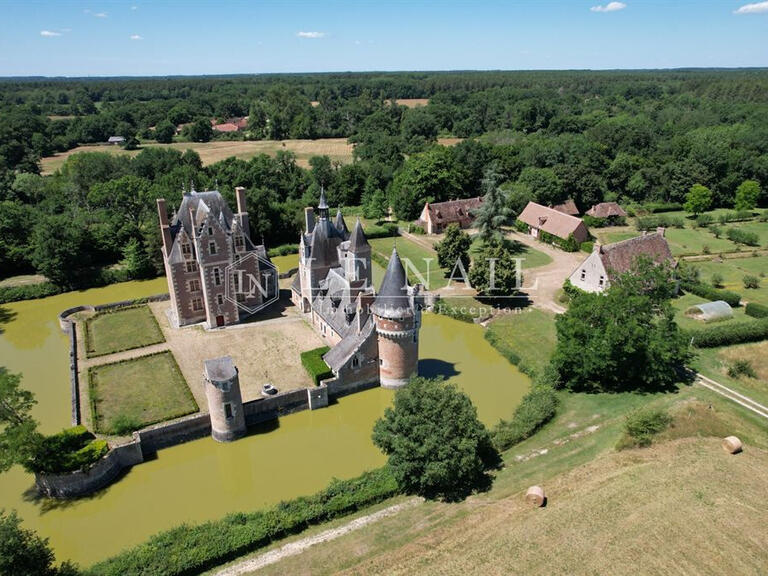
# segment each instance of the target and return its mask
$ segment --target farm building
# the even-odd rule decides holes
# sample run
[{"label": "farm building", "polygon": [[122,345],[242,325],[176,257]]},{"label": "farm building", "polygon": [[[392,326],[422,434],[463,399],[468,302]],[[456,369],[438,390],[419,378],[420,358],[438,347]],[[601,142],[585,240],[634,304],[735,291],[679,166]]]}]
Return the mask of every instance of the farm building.
[{"label": "farm building", "polygon": [[657,264],[675,265],[668,244],[664,235],[664,228],[659,228],[657,232],[640,236],[623,241],[603,246],[596,243],[593,251],[571,275],[569,279],[573,285],[587,292],[602,292],[609,286],[611,279],[630,270],[639,256],[647,256]]},{"label": "farm building", "polygon": [[623,218],[627,216],[627,213],[615,202],[604,202],[592,206],[585,214],[594,218],[599,218],[603,219],[608,218]]},{"label": "farm building", "polygon": [[517,219],[528,226],[530,234],[536,238],[540,238],[543,233],[551,235],[562,240],[568,240],[571,236],[579,244],[589,239],[589,233],[585,224],[581,219],[530,201]]},{"label": "farm building", "polygon": [[565,202],[559,204],[552,207],[553,209],[568,215],[575,216],[579,216],[579,211],[573,199],[568,198]]},{"label": "farm building", "polygon": [[483,197],[476,197],[474,198],[455,200],[437,203],[426,203],[419,218],[416,222],[416,225],[423,227],[428,234],[441,234],[449,224],[457,224],[462,228],[467,228],[473,223],[474,219],[473,211],[477,209],[482,203]]},{"label": "farm building", "polygon": [[121,136],[110,136],[108,139],[107,143],[111,145],[119,145],[124,144],[126,140],[125,137]]},{"label": "farm building", "polygon": [[721,300],[717,301],[707,302],[693,306],[686,311],[686,315],[700,321],[706,322],[710,322],[729,319],[733,317],[733,310],[727,302]]}]

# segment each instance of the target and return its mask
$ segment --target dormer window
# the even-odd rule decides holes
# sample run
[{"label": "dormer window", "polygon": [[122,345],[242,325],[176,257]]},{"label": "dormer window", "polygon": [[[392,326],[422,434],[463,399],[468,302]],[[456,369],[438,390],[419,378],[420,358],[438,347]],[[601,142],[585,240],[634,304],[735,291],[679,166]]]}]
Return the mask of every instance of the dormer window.
[{"label": "dormer window", "polygon": [[242,235],[236,235],[234,240],[235,246],[235,251],[240,252],[244,251],[244,239]]},{"label": "dormer window", "polygon": [[584,281],[586,277],[586,271],[583,269],[582,268],[580,277],[581,281]]},{"label": "dormer window", "polygon": [[358,368],[360,364],[360,361],[358,356],[356,355],[352,357],[351,366],[353,368]]},{"label": "dormer window", "polygon": [[601,275],[599,279],[599,285],[601,288],[604,284],[604,276]]},{"label": "dormer window", "polygon": [[213,235],[213,228],[209,226],[207,232],[209,236],[212,235]]},{"label": "dormer window", "polygon": [[220,269],[218,268],[214,268],[213,271],[213,275],[214,285],[216,286],[220,286],[221,284],[221,276]]},{"label": "dormer window", "polygon": [[192,254],[191,244],[184,242],[181,246],[183,256],[187,259],[191,258]]},{"label": "dormer window", "polygon": [[209,243],[209,252],[211,255],[215,255],[217,253],[216,244],[216,243],[212,241],[210,242]]}]

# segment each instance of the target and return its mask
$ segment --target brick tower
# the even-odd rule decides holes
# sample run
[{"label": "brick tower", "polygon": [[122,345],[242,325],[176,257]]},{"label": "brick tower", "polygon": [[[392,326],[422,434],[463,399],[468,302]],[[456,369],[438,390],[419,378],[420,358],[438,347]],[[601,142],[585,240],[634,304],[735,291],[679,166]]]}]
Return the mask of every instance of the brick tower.
[{"label": "brick tower", "polygon": [[246,432],[246,427],[239,381],[238,371],[230,356],[204,360],[205,384],[205,391],[208,402],[212,431],[212,437],[219,442],[228,442],[244,436]]},{"label": "brick tower", "polygon": [[418,343],[421,320],[421,299],[418,285],[412,288],[408,284],[405,271],[396,249],[393,249],[381,287],[374,303],[371,307],[377,333],[379,357],[379,378],[381,386],[385,388],[398,388],[406,385],[411,377],[418,374]]}]

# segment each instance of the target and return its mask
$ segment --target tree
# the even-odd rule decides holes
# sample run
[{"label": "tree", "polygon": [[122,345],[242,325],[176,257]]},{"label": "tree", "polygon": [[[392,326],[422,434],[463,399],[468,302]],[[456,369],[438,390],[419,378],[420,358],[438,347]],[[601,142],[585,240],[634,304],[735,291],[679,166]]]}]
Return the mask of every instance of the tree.
[{"label": "tree", "polygon": [[564,196],[562,183],[554,171],[550,168],[543,168],[527,167],[522,170],[517,181],[517,183],[528,187],[534,194],[537,202],[546,205],[554,205],[564,200]]},{"label": "tree", "polygon": [[371,193],[366,195],[363,202],[363,212],[365,217],[380,221],[387,217],[388,213],[388,203],[386,194],[380,189],[377,189]]},{"label": "tree", "polygon": [[457,224],[452,224],[447,227],[444,239],[435,245],[435,249],[437,253],[439,266],[448,271],[452,271],[461,261],[461,265],[466,272],[469,268],[470,264],[469,251],[472,241],[469,235],[463,231]]},{"label": "tree", "polygon": [[640,258],[630,271],[613,280],[610,286],[603,294],[578,292],[573,297],[568,311],[557,318],[556,327],[558,340],[552,362],[565,386],[573,391],[594,391],[613,392],[631,389],[653,390],[670,388],[681,380],[683,366],[690,358],[687,340],[674,321],[674,312],[669,302],[674,286],[670,270],[665,266],[656,266],[647,259]]},{"label": "tree", "polygon": [[20,387],[21,375],[9,373],[4,367],[0,367],[0,473],[8,470],[15,464],[26,466],[34,453],[34,449],[39,443],[42,437],[37,431],[37,424],[31,416],[31,409],[36,403],[32,393]]},{"label": "tree", "polygon": [[515,253],[515,245],[506,240],[492,239],[491,241],[484,243],[481,252],[474,258],[469,274],[470,284],[477,290],[479,297],[508,297],[516,293],[522,287],[522,270],[519,268]]},{"label": "tree", "polygon": [[737,210],[752,210],[756,207],[761,194],[760,184],[756,181],[752,180],[744,180],[739,186],[736,191],[734,208]]},{"label": "tree", "polygon": [[207,142],[211,140],[213,136],[213,131],[209,120],[202,118],[184,128],[184,134],[190,141],[197,142]]},{"label": "tree", "polygon": [[89,250],[85,249],[85,230],[70,218],[65,216],[51,216],[46,218],[42,218],[34,228],[32,236],[32,262],[38,273],[42,274],[55,284],[65,287],[74,286],[79,281],[81,271],[90,264],[89,258],[90,254]]},{"label": "tree", "polygon": [[21,521],[14,510],[8,514],[0,510],[0,574],[18,576],[76,576],[79,572],[75,566],[67,562],[58,567],[54,565],[55,558],[47,539],[40,538],[34,531],[21,528]]},{"label": "tree", "polygon": [[386,409],[383,417],[376,422],[373,432],[373,441],[388,457],[388,462],[398,483],[405,492],[433,499],[460,500],[476,489],[487,487],[490,483],[489,471],[500,464],[499,456],[492,445],[489,433],[480,421],[470,399],[453,384],[445,384],[442,380],[416,377],[405,387],[397,391],[392,407]]},{"label": "tree", "polygon": [[689,190],[686,196],[686,200],[683,208],[688,212],[697,215],[708,210],[711,206],[712,202],[712,193],[707,187],[700,184],[694,184]]},{"label": "tree", "polygon": [[492,167],[485,172],[481,185],[483,192],[483,203],[477,210],[475,214],[475,226],[479,229],[480,237],[484,242],[488,242],[494,239],[499,239],[502,237],[501,228],[509,216],[509,210],[504,194],[497,185],[498,180],[498,176]]},{"label": "tree", "polygon": [[137,238],[131,238],[125,246],[123,250],[123,259],[121,263],[130,279],[141,279],[150,277],[154,275],[154,266],[143,244]]},{"label": "tree", "polygon": [[154,134],[155,140],[159,143],[171,143],[176,132],[176,126],[167,120],[165,120],[160,122],[156,125]]},{"label": "tree", "polygon": [[459,196],[461,192],[459,181],[459,174],[452,160],[452,151],[448,148],[441,146],[435,146],[425,152],[411,156],[393,181],[391,197],[394,210],[398,217],[403,220],[412,220],[417,217],[425,202],[438,202]]}]

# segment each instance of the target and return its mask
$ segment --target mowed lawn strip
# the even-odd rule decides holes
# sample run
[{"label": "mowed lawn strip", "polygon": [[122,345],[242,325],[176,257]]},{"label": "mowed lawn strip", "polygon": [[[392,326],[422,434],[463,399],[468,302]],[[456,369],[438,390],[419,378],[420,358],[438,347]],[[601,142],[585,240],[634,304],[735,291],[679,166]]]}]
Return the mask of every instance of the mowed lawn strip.
[{"label": "mowed lawn strip", "polygon": [[88,357],[95,357],[164,342],[165,339],[155,317],[146,305],[138,306],[99,313],[86,320],[86,353]]},{"label": "mowed lawn strip", "polygon": [[126,433],[125,427],[136,429],[196,412],[198,407],[171,353],[167,351],[137,358],[89,368],[89,381],[92,415],[95,431],[105,434]]}]

